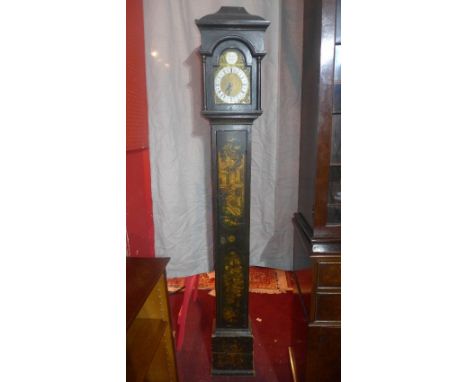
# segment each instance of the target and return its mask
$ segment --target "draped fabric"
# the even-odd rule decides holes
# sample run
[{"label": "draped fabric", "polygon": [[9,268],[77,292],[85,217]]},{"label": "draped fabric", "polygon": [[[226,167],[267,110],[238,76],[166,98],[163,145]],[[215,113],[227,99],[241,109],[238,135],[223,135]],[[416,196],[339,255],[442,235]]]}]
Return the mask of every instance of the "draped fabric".
[{"label": "draped fabric", "polygon": [[266,266],[288,270],[292,268],[293,238],[292,215],[297,211],[302,57],[302,1],[258,0],[231,1],[211,0],[144,0],[145,44],[147,79],[150,157],[156,256],[171,257],[167,270],[169,277],[181,277],[213,270],[211,170],[210,155],[210,128],[208,120],[201,116],[202,78],[201,58],[198,52],[201,37],[194,20],[217,11],[222,6],[244,6],[249,13],[259,15],[272,22],[264,35],[267,55],[262,62],[262,108],[264,112],[253,124],[252,136],[251,214],[250,265]]}]

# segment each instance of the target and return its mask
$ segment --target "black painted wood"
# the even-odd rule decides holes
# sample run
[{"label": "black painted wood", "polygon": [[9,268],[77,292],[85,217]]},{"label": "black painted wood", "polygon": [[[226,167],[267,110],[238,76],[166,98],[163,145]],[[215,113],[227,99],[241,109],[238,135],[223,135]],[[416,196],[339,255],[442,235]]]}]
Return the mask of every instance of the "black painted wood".
[{"label": "black painted wood", "polygon": [[[248,291],[250,208],[250,199],[251,125],[212,125],[212,150],[214,154],[213,161],[213,182],[215,199],[214,204],[215,251],[216,255],[215,268],[216,276],[216,297],[217,327],[226,328],[248,328]],[[231,150],[235,150],[234,157],[245,164],[239,163],[238,175],[243,179],[238,183],[240,187],[238,191],[243,194],[243,202],[240,216],[225,214],[224,209],[228,195],[219,178],[220,165],[219,160],[223,155],[226,147]],[[235,265],[230,265],[233,253],[238,254],[240,275],[236,273]],[[228,309],[235,317],[230,320],[226,319],[224,314]],[[234,304],[226,300],[235,300]]]},{"label": "black painted wood", "polygon": [[[215,271],[216,275],[216,317],[212,339],[212,373],[228,375],[243,374],[250,375],[254,374],[253,361],[253,338],[248,319],[250,196],[251,141],[251,130],[254,120],[262,114],[261,103],[261,60],[265,56],[264,45],[264,33],[270,22],[258,16],[250,15],[243,7],[221,7],[218,12],[195,21],[201,33],[201,42],[200,53],[202,58],[204,90],[202,115],[209,119],[212,132],[212,173]],[[217,73],[227,66],[231,68],[236,65],[247,77],[249,85],[247,95],[235,103],[223,102],[218,96],[215,90],[215,78]],[[225,65],[228,51],[235,52],[241,60],[235,64]]]}]

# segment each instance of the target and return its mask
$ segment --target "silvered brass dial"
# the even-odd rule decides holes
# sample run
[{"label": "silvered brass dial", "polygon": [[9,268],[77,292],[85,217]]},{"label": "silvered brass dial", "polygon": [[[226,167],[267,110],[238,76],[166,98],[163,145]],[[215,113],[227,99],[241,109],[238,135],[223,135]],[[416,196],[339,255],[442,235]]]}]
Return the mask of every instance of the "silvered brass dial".
[{"label": "silvered brass dial", "polygon": [[214,77],[214,86],[215,104],[250,104],[250,68],[245,65],[244,57],[240,51],[231,49],[224,51],[220,58],[219,65]]}]

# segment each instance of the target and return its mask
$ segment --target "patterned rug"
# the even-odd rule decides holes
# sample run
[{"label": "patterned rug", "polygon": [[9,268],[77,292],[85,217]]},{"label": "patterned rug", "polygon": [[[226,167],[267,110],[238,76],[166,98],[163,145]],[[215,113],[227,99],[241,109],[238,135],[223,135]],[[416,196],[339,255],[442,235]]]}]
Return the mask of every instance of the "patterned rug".
[{"label": "patterned rug", "polygon": [[[259,293],[274,294],[285,293],[294,290],[287,276],[285,271],[261,267],[250,267],[249,278],[249,291],[253,293]],[[214,271],[209,273],[200,274],[198,290],[212,290],[214,293],[215,285],[215,275]],[[184,286],[185,278],[181,277],[182,278],[171,278],[167,279],[169,292],[175,292]]]}]

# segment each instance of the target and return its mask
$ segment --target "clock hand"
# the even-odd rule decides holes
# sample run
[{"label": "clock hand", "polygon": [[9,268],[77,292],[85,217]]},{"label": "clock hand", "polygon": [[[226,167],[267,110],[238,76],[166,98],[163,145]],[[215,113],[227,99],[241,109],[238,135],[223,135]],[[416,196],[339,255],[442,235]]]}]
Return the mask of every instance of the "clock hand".
[{"label": "clock hand", "polygon": [[229,82],[226,88],[225,93],[228,95],[230,95],[232,88],[232,84]]}]

